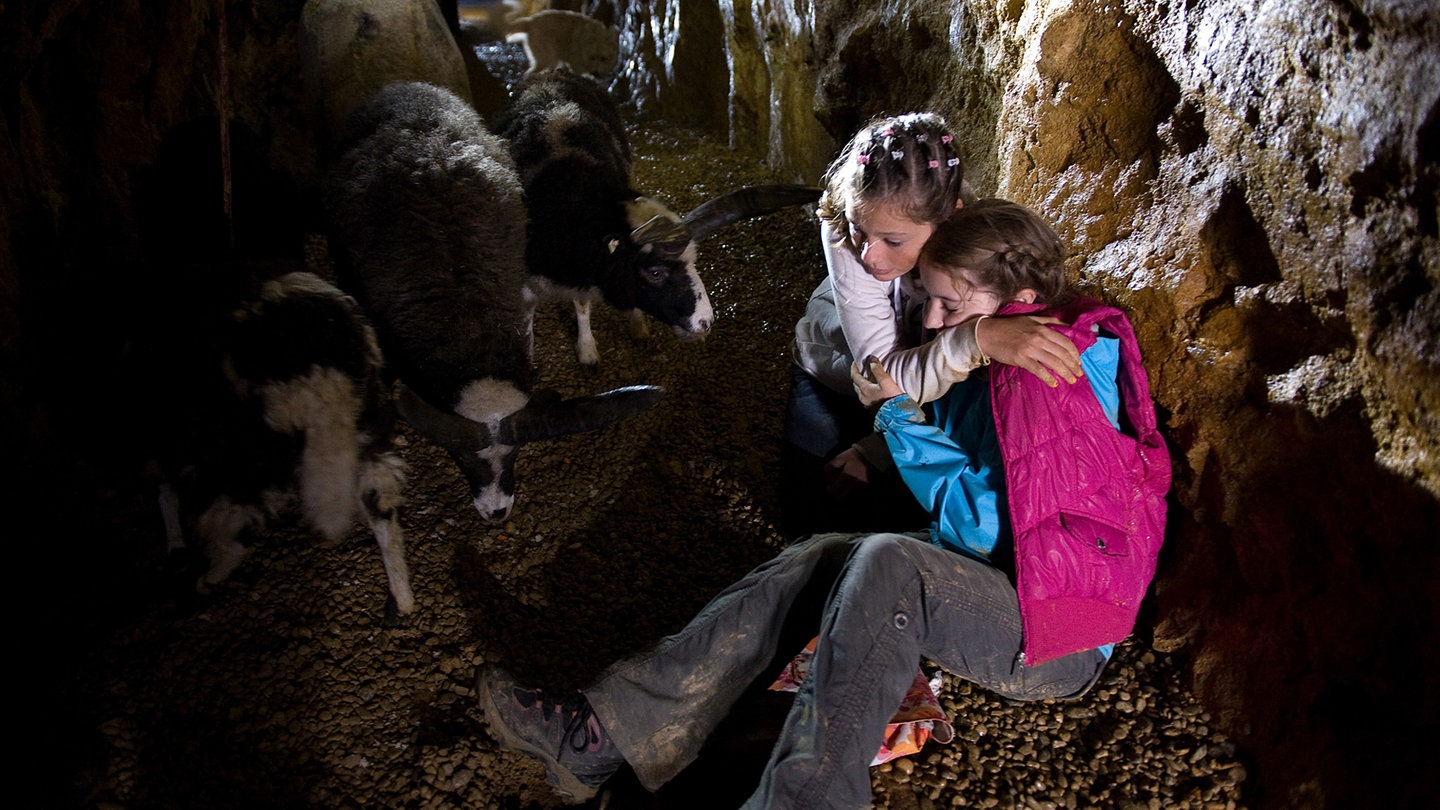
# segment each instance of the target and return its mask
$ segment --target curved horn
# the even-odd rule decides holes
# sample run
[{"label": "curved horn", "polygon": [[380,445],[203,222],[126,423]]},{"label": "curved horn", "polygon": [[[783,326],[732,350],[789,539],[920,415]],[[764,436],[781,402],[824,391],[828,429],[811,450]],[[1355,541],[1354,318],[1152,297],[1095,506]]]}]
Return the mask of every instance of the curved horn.
[{"label": "curved horn", "polygon": [[804,185],[784,184],[745,187],[714,198],[702,204],[684,216],[681,221],[689,226],[694,241],[698,243],[725,226],[741,220],[765,214],[790,206],[816,202],[822,191],[820,187]]},{"label": "curved horn", "polygon": [[485,426],[457,414],[437,408],[422,398],[402,382],[396,382],[394,398],[398,412],[423,436],[448,449],[460,446],[471,446],[477,443],[488,443],[489,431]]},{"label": "curved horn", "polygon": [[638,245],[652,244],[675,253],[682,252],[692,241],[692,229],[686,222],[673,220],[663,216],[656,216],[641,225],[633,229],[630,235],[631,241]]},{"label": "curved horn", "polygon": [[663,394],[663,387],[650,385],[636,385],[616,389],[592,396],[569,399],[546,404],[532,404],[513,415],[512,424],[517,444],[525,443],[593,430],[636,415],[658,403]]}]

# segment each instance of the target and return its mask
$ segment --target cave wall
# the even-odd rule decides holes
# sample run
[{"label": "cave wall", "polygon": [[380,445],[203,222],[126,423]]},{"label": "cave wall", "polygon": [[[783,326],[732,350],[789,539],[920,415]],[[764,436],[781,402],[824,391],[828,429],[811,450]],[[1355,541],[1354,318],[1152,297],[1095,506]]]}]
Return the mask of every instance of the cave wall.
[{"label": "cave wall", "polygon": [[[1417,776],[1433,753],[1437,700],[1437,552],[1440,546],[1440,246],[1437,235],[1440,69],[1440,10],[1426,2],[1111,3],[1091,0],[825,3],[722,0],[731,144],[756,151],[794,180],[816,181],[834,147],[871,115],[926,108],[942,111],[958,126],[976,189],[1026,203],[1052,218],[1073,249],[1075,277],[1088,291],[1128,308],[1137,326],[1176,466],[1170,533],[1147,624],[1157,647],[1186,655],[1195,687],[1219,723],[1251,751],[1258,804],[1275,807],[1424,806],[1436,793]],[[688,97],[684,85],[656,82],[661,107]],[[1393,744],[1408,733],[1425,742],[1405,750]],[[659,4],[631,3],[626,19]],[[686,3],[672,19],[684,27]]]},{"label": "cave wall", "polygon": [[[977,190],[1023,201],[1050,216],[1073,247],[1075,277],[1088,291],[1127,307],[1135,320],[1176,464],[1170,537],[1142,632],[1189,661],[1195,687],[1220,725],[1248,750],[1255,807],[1419,806],[1435,789],[1422,783],[1437,721],[1436,581],[1440,512],[1440,345],[1437,98],[1440,94],[1440,16],[1433,2],[1045,2],[624,0],[584,4],[622,29],[622,65],[614,83],[639,112],[710,129],[794,180],[815,181],[837,145],[871,114],[926,108],[945,112],[957,126]],[[304,0],[34,2],[0,3],[0,112],[0,371],[6,457],[34,463],[17,490],[30,508],[64,500],[35,469],[73,465],[122,433],[125,384],[113,371],[126,346],[128,314],[144,293],[145,233],[169,233],[171,250],[203,250],[224,241],[212,205],[173,204],[161,222],[140,222],[138,209],[166,149],[214,149],[219,109],[230,112],[237,218],[228,243],[297,251],[314,156],[301,105],[295,23]],[[194,194],[215,200],[216,176],[191,178]],[[94,529],[72,508],[61,519]]]},{"label": "cave wall", "polygon": [[[274,0],[255,4],[170,0],[120,0],[110,3],[36,1],[0,4],[0,107],[5,125],[0,144],[0,370],[5,382],[0,400],[5,425],[0,446],[7,457],[34,462],[7,493],[25,492],[17,501],[43,503],[57,497],[47,472],[68,480],[91,473],[83,467],[125,439],[127,408],[135,392],[117,371],[134,338],[135,314],[157,305],[164,281],[151,275],[155,260],[181,256],[195,262],[285,252],[298,259],[313,203],[315,151],[302,103],[297,22],[304,0]],[[220,144],[226,138],[232,166],[227,218]]]}]

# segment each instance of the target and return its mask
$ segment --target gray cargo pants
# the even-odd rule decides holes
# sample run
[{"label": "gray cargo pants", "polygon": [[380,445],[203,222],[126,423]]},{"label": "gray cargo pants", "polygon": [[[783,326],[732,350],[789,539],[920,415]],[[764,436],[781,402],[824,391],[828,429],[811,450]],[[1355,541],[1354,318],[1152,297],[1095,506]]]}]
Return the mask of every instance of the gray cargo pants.
[{"label": "gray cargo pants", "polygon": [[906,534],[827,534],[804,539],[758,567],[713,599],[688,625],[647,652],[614,664],[591,688],[583,690],[605,728],[644,786],[654,791],[694,761],[706,739],[758,677],[775,674],[773,662],[792,655],[819,632],[810,676],[798,693],[758,786],[744,808],[844,810],[871,806],[869,767],[923,657],[948,671],[1012,699],[1030,700],[1081,695],[1098,677],[1107,659],[1094,649],[1031,667],[1020,667],[1021,625],[1016,591],[1003,571]]}]

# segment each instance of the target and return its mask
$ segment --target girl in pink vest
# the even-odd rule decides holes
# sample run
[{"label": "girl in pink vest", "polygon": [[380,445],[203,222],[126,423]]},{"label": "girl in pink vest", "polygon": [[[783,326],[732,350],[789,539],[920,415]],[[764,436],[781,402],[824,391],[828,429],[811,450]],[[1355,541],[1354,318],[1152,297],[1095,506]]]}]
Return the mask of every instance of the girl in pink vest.
[{"label": "girl in pink vest", "polygon": [[881,406],[876,421],[908,486],[931,513],[933,542],[1003,568],[1015,576],[1025,632],[1024,660],[1035,663],[1120,640],[1128,634],[1153,573],[1164,530],[1165,496],[1171,479],[1168,451],[1156,428],[1156,419],[1134,332],[1122,311],[1066,290],[1061,241],[1051,228],[1027,207],[992,198],[960,211],[936,231],[919,258],[920,277],[929,294],[925,326],[945,330],[967,325],[981,336],[990,315],[1037,314],[1058,318],[1056,329],[1080,349],[1085,382],[1053,389],[1013,367],[996,364],[960,383],[936,403],[928,420],[879,365],[873,366],[876,383],[861,378],[856,386],[863,402]]},{"label": "girl in pink vest", "polygon": [[1061,241],[1034,213],[1009,202],[988,201],[962,208],[937,228],[919,259],[927,293],[926,326],[944,331],[964,325],[983,347],[990,316],[1009,311],[1044,312],[1079,352],[1085,376],[1053,387],[1029,371],[995,362],[970,371],[926,411],[901,390],[878,359],[851,371],[860,400],[877,408],[874,419],[911,490],[931,514],[928,533],[820,534],[799,541],[716,596],[685,628],[643,653],[615,663],[582,692],[558,696],[518,685],[502,668],[482,668],[477,686],[489,728],[503,743],[540,759],[553,786],[572,801],[586,800],[622,765],[628,763],[643,786],[655,791],[687,766],[747,689],[770,683],[801,647],[817,638],[809,676],[801,686],[758,784],[739,784],[736,798],[713,796],[712,807],[837,810],[871,807],[870,763],[923,658],[1011,700],[1080,696],[1099,678],[1114,646],[1130,632],[1162,538],[1169,469],[1132,331],[1120,311],[1065,292]]}]

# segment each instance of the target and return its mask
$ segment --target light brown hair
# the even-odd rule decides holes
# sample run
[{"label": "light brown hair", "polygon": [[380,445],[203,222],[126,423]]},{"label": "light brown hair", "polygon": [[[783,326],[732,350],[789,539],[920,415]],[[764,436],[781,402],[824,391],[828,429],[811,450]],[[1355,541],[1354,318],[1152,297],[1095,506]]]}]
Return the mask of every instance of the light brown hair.
[{"label": "light brown hair", "polygon": [[1071,296],[1065,274],[1065,247],[1059,236],[1047,222],[1029,208],[1004,199],[988,198],[963,207],[938,226],[922,250],[920,260],[933,268],[953,273],[961,269],[967,271],[969,282],[996,293],[1002,302],[1012,301],[1026,287],[1035,291],[1038,302],[1055,305],[1065,303]]}]

